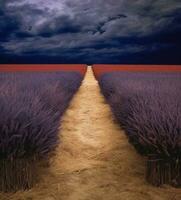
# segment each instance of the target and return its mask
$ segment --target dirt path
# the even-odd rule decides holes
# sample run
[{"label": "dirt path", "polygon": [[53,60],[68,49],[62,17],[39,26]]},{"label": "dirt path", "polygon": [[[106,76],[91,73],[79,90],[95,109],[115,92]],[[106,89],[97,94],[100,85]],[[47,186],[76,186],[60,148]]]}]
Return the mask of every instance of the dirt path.
[{"label": "dirt path", "polygon": [[167,186],[160,188],[156,188],[148,185],[144,179],[145,163],[144,159],[139,156],[128,142],[123,131],[119,127],[114,120],[109,107],[100,93],[97,82],[94,78],[90,68],[88,71],[82,85],[64,116],[61,131],[61,144],[57,151],[56,157],[51,166],[50,170],[44,176],[42,181],[34,188],[30,191],[26,192],[20,192],[12,196],[0,195],[0,200],[75,200],[181,200],[181,190],[171,188]]}]

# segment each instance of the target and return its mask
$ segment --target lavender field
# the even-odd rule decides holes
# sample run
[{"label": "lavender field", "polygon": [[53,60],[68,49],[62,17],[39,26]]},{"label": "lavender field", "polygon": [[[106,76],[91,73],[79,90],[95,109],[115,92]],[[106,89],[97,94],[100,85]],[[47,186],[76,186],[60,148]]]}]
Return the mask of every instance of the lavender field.
[{"label": "lavender field", "polygon": [[103,74],[99,79],[99,83],[101,90],[110,106],[118,122],[124,129],[128,137],[131,144],[133,144],[137,151],[142,155],[148,157],[146,179],[154,185],[159,185],[167,183],[176,186],[181,186],[181,180],[181,133],[181,73],[173,73],[161,72],[157,73],[151,72],[112,72]]},{"label": "lavender field", "polygon": [[[133,200],[137,199],[144,200],[164,200],[181,200],[180,182],[181,178],[180,173],[181,169],[180,164],[180,83],[181,77],[180,73],[171,72],[131,72],[121,71],[101,73],[96,81],[92,68],[88,66],[86,75],[74,72],[48,72],[42,71],[30,72],[0,72],[0,126],[1,130],[0,139],[0,200],[17,200],[24,199],[41,200],[50,199],[54,200],[83,199],[89,200],[96,199],[117,200],[124,199]],[[76,91],[76,95],[72,98]]]},{"label": "lavender field", "polygon": [[72,97],[79,87],[83,78],[81,74],[77,72],[16,72],[6,73],[4,72],[0,74],[0,128],[1,132],[0,137],[0,161],[1,165],[0,174],[0,190],[5,191],[15,191],[19,189],[26,189],[31,188],[38,176],[37,168],[39,163],[43,161],[48,162],[49,158],[53,153],[59,142],[58,132],[61,125],[60,120]]}]

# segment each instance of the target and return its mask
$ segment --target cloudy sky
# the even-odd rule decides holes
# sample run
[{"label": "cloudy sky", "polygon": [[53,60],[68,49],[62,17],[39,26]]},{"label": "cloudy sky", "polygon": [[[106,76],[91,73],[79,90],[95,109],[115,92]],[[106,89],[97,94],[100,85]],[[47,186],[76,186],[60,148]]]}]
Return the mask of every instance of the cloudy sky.
[{"label": "cloudy sky", "polygon": [[181,64],[181,0],[0,0],[0,63],[85,63],[89,64],[96,63],[154,63]]}]

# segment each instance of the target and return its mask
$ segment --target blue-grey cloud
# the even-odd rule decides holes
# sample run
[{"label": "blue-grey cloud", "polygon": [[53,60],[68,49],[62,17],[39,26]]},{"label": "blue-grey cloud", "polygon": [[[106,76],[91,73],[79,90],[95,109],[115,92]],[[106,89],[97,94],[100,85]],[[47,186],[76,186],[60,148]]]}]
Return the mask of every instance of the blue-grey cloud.
[{"label": "blue-grey cloud", "polygon": [[42,62],[42,57],[45,57],[44,61],[58,62],[62,63],[65,62],[112,63],[130,62],[141,63],[148,63],[152,62],[161,63],[165,62],[172,63],[181,63],[179,52],[181,52],[181,40],[179,35],[181,34],[181,5],[180,0],[164,1],[166,0],[124,0],[120,1],[104,0],[50,0],[2,0],[0,3],[0,43],[1,53],[0,62],[15,62]]}]

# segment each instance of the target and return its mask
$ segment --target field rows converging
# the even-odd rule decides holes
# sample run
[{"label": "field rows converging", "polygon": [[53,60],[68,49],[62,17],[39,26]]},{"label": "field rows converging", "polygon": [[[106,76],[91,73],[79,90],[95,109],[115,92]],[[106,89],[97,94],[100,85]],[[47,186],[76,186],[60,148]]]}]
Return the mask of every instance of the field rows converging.
[{"label": "field rows converging", "polygon": [[144,157],[140,156],[129,142],[125,133],[120,127],[117,121],[113,116],[109,106],[101,93],[98,83],[95,79],[91,68],[89,67],[85,77],[78,91],[75,95],[68,108],[61,119],[61,128],[58,135],[61,142],[57,147],[52,157],[50,157],[50,163],[48,168],[46,163],[42,163],[41,170],[42,177],[31,190],[23,191],[19,191],[13,194],[9,193],[0,193],[0,200],[88,200],[172,200],[170,199],[179,200],[181,197],[181,190],[168,186],[162,186],[158,188],[153,186],[146,182],[145,177],[146,169],[145,165],[146,161]]},{"label": "field rows converging", "polygon": [[[125,71],[125,66],[109,67],[109,70],[104,70],[100,66],[94,67],[95,77],[97,77],[102,93],[110,105],[115,117],[122,128],[125,130],[130,142],[135,148],[139,154],[147,157],[147,161],[146,178],[148,182],[156,186],[159,186],[163,184],[169,184],[175,187],[181,187],[181,159],[180,155],[181,143],[181,114],[180,116],[181,108],[181,75],[179,66],[172,67],[156,66],[149,66],[147,70],[142,67],[136,66],[134,71],[127,70],[135,67],[127,66],[126,65],[127,71]],[[99,70],[99,76],[97,73]]]},{"label": "field rows converging", "polygon": [[19,190],[25,190],[30,189],[40,180],[40,170],[42,165],[49,165],[49,160],[53,155],[60,141],[58,134],[59,129],[61,126],[61,118],[68,106],[71,99],[78,89],[83,79],[83,76],[86,70],[86,66],[81,66],[81,65],[76,68],[69,67],[67,71],[61,66],[59,66],[60,70],[54,71],[41,70],[37,72],[31,69],[31,71],[23,70],[13,71],[15,70],[8,71],[1,68],[0,79],[0,108],[1,112],[0,121],[0,128],[1,132],[0,137],[0,190],[4,192],[15,192]]}]

